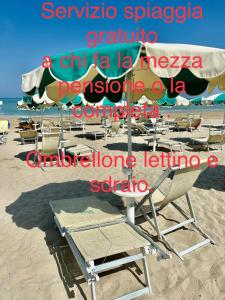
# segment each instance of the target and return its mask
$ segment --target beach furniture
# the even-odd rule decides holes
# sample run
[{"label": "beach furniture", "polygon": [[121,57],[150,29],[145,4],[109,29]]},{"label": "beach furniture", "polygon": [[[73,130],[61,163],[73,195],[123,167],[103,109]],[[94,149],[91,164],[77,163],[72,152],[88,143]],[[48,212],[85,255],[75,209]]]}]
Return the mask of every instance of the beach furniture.
[{"label": "beach furniture", "polygon": [[97,140],[98,138],[102,138],[105,139],[106,133],[105,131],[94,131],[90,132],[86,132],[86,137],[89,138]]},{"label": "beach furniture", "polygon": [[[132,299],[142,295],[151,293],[151,284],[146,255],[158,252],[161,258],[169,258],[169,255],[163,251],[138,227],[130,223],[124,215],[120,214],[119,210],[106,201],[101,200],[94,196],[59,200],[49,202],[54,214],[54,218],[61,235],[65,237],[78,264],[87,282],[91,287],[92,300],[97,300],[96,289],[96,282],[100,280],[99,273],[111,270],[127,264],[141,260],[143,264],[144,269],[145,287],[115,299]],[[129,255],[129,251],[135,251],[135,254]]]},{"label": "beach furniture", "polygon": [[186,118],[188,119],[179,120],[181,121],[176,121],[175,125],[175,129],[180,130],[188,130],[192,131],[194,129],[200,129],[201,123],[202,123],[202,119],[200,118],[196,118],[192,119]]},{"label": "beach furniture", "polygon": [[221,151],[225,142],[225,130],[220,130],[216,131],[212,130],[209,130],[209,135],[208,137],[192,138],[189,140],[191,141],[190,146],[195,149],[201,149],[209,151],[211,147],[216,145],[220,146]]},{"label": "beach furniture", "polygon": [[[177,149],[181,152],[183,151],[183,144],[182,142],[174,141],[169,139],[165,139],[159,138],[157,136],[156,144],[156,148],[159,147],[167,147],[169,148],[171,153]],[[153,143],[153,138],[149,138],[151,139],[146,139],[148,145],[150,145],[150,143]]]},{"label": "beach furniture", "polygon": [[217,129],[215,130],[221,129],[225,129],[225,111],[224,114],[223,121],[220,123],[214,124],[216,123],[212,124],[204,124],[205,126],[210,128],[211,129]]},{"label": "beach furniture", "polygon": [[[58,133],[43,133],[42,136],[42,144],[41,148],[38,148],[38,142],[36,145],[36,152],[34,160],[34,162],[36,162],[38,157],[39,156],[48,158],[49,157],[51,161],[51,165],[53,162],[57,162],[57,165],[60,161],[60,134]],[[46,161],[44,159],[44,161],[46,164],[47,165]]]},{"label": "beach furniture", "polygon": [[38,141],[38,132],[35,130],[23,130],[19,131],[19,132],[21,140],[21,142],[24,146],[26,142],[34,142],[36,144]]},{"label": "beach furniture", "polygon": [[29,129],[33,130],[34,128],[33,124],[35,123],[33,120],[29,119],[25,120],[23,120],[19,122],[18,126],[20,129],[27,130],[25,129],[29,130]]},{"label": "beach furniture", "polygon": [[66,153],[71,155],[72,156],[76,156],[76,162],[78,166],[79,164],[79,158],[86,156],[88,156],[92,154],[94,152],[98,152],[95,149],[89,146],[80,144],[80,145],[71,146],[66,148]]},{"label": "beach furniture", "polygon": [[49,133],[56,133],[60,134],[61,132],[61,128],[59,127],[49,127]]},{"label": "beach furniture", "polygon": [[115,122],[108,128],[106,128],[107,132],[106,130],[106,137],[110,136],[112,136],[110,137],[115,136],[120,134],[120,129],[121,123],[119,122]]},{"label": "beach furniture", "polygon": [[72,129],[79,129],[84,131],[85,129],[85,122],[81,120],[77,119],[78,120],[71,120],[69,123],[69,127],[71,133]]},{"label": "beach furniture", "polygon": [[149,127],[145,125],[136,123],[132,123],[134,124],[131,124],[131,128],[134,133],[138,134],[149,135],[153,133],[162,133],[166,131],[167,130],[168,130],[166,126],[166,128],[162,127],[156,127],[158,126],[153,127]]},{"label": "beach furniture", "polygon": [[[197,249],[210,243],[215,244],[215,242],[201,228],[197,221],[189,192],[199,176],[207,167],[207,160],[202,160],[198,167],[187,167],[183,165],[166,169],[162,175],[158,179],[158,180],[149,192],[149,194],[142,199],[138,204],[136,208],[136,213],[141,212],[155,230],[159,240],[162,240],[166,246],[182,259],[183,256]],[[194,229],[200,233],[200,235],[204,237],[204,240],[190,247],[179,252],[166,237],[166,235],[188,225],[192,225]],[[184,217],[184,221],[180,222],[175,221],[177,224],[171,227],[162,230],[159,224],[158,218],[159,216],[158,212],[168,205],[171,205],[180,215]],[[178,205],[179,199],[184,196],[185,196],[187,203],[188,213]],[[170,180],[169,188],[164,185],[166,180]],[[147,201],[149,201],[150,207],[145,207],[143,206]],[[151,215],[146,212],[146,208],[148,212],[150,211]]]},{"label": "beach furniture", "polygon": [[58,127],[58,124],[56,123],[52,120],[47,119],[43,119],[41,125],[41,132],[49,132],[49,128],[52,127]]},{"label": "beach furniture", "polygon": [[0,144],[5,144],[7,140],[7,136],[9,129],[9,124],[8,120],[0,120]]}]

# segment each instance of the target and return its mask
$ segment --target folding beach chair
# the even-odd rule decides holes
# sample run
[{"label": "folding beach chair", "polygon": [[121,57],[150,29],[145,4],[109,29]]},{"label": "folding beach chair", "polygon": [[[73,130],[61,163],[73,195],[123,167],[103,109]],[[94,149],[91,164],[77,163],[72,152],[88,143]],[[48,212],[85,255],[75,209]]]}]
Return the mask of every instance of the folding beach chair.
[{"label": "folding beach chair", "polygon": [[192,132],[193,129],[200,129],[202,121],[202,119],[200,118],[192,118],[194,119],[187,118],[185,121],[185,119],[178,121],[175,123],[175,127],[178,131],[181,130],[190,130]]},{"label": "folding beach chair", "polygon": [[121,123],[119,122],[114,122],[112,123],[110,128],[108,128],[108,130],[106,134],[107,137],[110,136],[112,137],[113,136],[119,135],[120,131],[120,129]]},{"label": "folding beach chair", "polygon": [[139,134],[148,135],[155,134],[164,133],[170,129],[166,126],[160,127],[159,128],[156,124],[155,127],[149,127],[145,125],[136,123],[133,123],[131,126],[132,129],[134,133]]},{"label": "folding beach chair", "polygon": [[[199,168],[193,167],[186,167],[184,166],[168,168],[159,178],[155,185],[151,190],[149,194],[144,197],[138,204],[136,208],[136,214],[139,210],[150,223],[157,233],[158,239],[163,241],[170,250],[171,250],[181,258],[186,254],[191,252],[197,249],[210,243],[215,244],[215,243],[201,228],[198,224],[195,215],[194,210],[189,192],[195,182],[203,170],[204,171],[207,167],[207,160],[201,162]],[[206,239],[180,252],[177,251],[166,238],[166,234],[170,233],[174,231],[189,224],[191,225]],[[178,224],[168,228],[161,230],[159,225],[157,213],[169,204],[170,204],[186,219]],[[175,201],[182,197],[182,195],[186,197],[189,213],[187,214]],[[161,189],[166,179],[171,179],[170,185],[166,192]],[[146,212],[146,210],[143,205],[149,199],[151,216]]]},{"label": "folding beach chair", "polygon": [[43,133],[42,136],[42,147],[40,148],[38,148],[38,142],[36,145],[36,154],[34,158],[34,162],[36,162],[39,154],[41,157],[45,157],[44,161],[45,165],[46,167],[47,165],[47,158],[51,159],[50,160],[51,166],[53,162],[56,162],[58,165],[60,162],[60,153],[59,149],[60,141],[60,134],[58,133]]},{"label": "folding beach chair", "polygon": [[183,143],[181,142],[168,139],[162,139],[160,138],[157,142],[157,147],[168,147],[169,149],[172,154],[175,149],[179,149],[180,152],[184,151],[183,150]]},{"label": "folding beach chair", "polygon": [[191,141],[190,146],[195,149],[205,149],[208,151],[209,151],[211,146],[219,145],[222,151],[225,140],[225,130],[218,131],[210,130],[209,131],[209,135],[208,137],[192,138],[191,137]]},{"label": "folding beach chair", "polygon": [[36,144],[38,141],[38,132],[35,130],[23,130],[19,131],[19,132],[21,140],[21,142],[24,146],[26,142],[27,141],[32,141]]},{"label": "folding beach chair", "polygon": [[83,131],[85,130],[85,122],[83,120],[77,119],[75,120],[71,120],[69,123],[69,128],[71,133],[72,129],[79,129]]},{"label": "folding beach chair", "polygon": [[5,144],[7,141],[8,128],[8,120],[0,120],[0,144]]},{"label": "folding beach chair", "polygon": [[[158,252],[162,259],[170,256],[163,251],[135,225],[128,223],[125,216],[119,213],[119,211],[109,203],[101,200],[93,196],[79,198],[51,201],[50,205],[54,214],[55,221],[62,236],[66,238],[73,254],[88,284],[91,285],[92,299],[96,299],[95,283],[99,280],[99,273],[116,268],[123,265],[142,260],[144,267],[145,287],[116,299],[132,299],[141,295],[151,293],[151,285],[146,255]],[[113,259],[113,255],[125,253],[132,250],[138,253],[131,255],[124,255],[120,258]]]},{"label": "folding beach chair", "polygon": [[88,156],[92,154],[94,152],[98,152],[95,149],[89,146],[85,145],[79,144],[80,145],[70,146],[66,148],[66,153],[76,157],[76,162],[78,166],[79,164],[79,158]]}]

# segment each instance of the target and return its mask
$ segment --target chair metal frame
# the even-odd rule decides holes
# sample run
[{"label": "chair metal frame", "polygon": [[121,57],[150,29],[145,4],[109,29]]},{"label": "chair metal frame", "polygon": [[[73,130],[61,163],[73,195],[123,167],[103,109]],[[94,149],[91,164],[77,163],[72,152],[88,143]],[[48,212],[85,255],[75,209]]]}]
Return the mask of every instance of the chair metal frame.
[{"label": "chair metal frame", "polygon": [[[171,257],[166,253],[148,236],[139,228],[135,225],[129,222],[125,216],[121,219],[113,222],[109,222],[104,224],[95,225],[77,229],[61,227],[56,215],[54,215],[54,219],[62,237],[65,237],[78,264],[83,274],[86,281],[91,288],[92,300],[97,300],[96,291],[96,282],[100,280],[99,276],[98,274],[118,267],[123,265],[142,260],[144,270],[145,286],[142,288],[117,298],[114,298],[114,300],[127,300],[142,296],[143,295],[152,293],[152,289],[151,284],[150,275],[146,256],[149,254],[154,254],[158,253],[160,259],[168,259]],[[109,226],[121,223],[125,222],[135,231],[144,238],[149,241],[149,246],[141,248],[138,254],[132,255],[102,263],[96,265],[94,260],[86,261],[83,257],[70,233],[73,231],[86,230],[105,226]],[[50,204],[51,207],[51,201]]]},{"label": "chair metal frame", "polygon": [[[167,247],[173,252],[183,261],[183,256],[197,249],[210,243],[215,245],[215,241],[205,232],[202,229],[199,225],[196,218],[190,195],[188,190],[182,195],[178,198],[174,200],[176,200],[185,195],[189,211],[188,214],[176,203],[172,200],[167,203],[163,204],[163,200],[160,202],[158,208],[153,202],[152,195],[160,186],[166,178],[176,175],[176,171],[180,170],[185,167],[175,167],[171,168],[168,168],[159,178],[155,185],[151,190],[149,194],[144,197],[136,206],[136,214],[139,210],[145,218],[151,225],[157,233],[157,236],[159,240],[164,242]],[[172,232],[187,225],[190,224],[206,239],[190,247],[179,252],[171,243],[166,237],[166,233],[167,234]],[[171,204],[185,219],[183,222],[179,222],[179,224],[161,230],[157,218],[157,212],[162,210],[167,204]],[[149,199],[150,208],[150,212],[152,215],[152,219],[143,207],[143,204]]]}]

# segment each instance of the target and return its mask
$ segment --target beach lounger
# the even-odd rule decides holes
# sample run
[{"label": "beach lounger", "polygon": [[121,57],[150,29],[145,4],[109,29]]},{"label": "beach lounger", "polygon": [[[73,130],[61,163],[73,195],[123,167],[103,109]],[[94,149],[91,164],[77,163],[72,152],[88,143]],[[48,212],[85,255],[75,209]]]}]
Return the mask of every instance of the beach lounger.
[{"label": "beach lounger", "polygon": [[200,129],[202,121],[202,119],[200,118],[196,119],[186,119],[186,120],[184,119],[180,121],[177,121],[175,124],[175,129],[180,130],[188,130],[192,131],[194,129]]},{"label": "beach lounger", "polygon": [[[197,249],[210,243],[215,244],[215,242],[202,230],[197,221],[189,192],[199,176],[207,167],[207,160],[201,162],[199,168],[182,166],[169,168],[165,170],[151,190],[149,194],[144,197],[138,204],[136,208],[136,213],[141,212],[153,227],[157,233],[158,239],[163,241],[167,247],[182,259],[183,256]],[[166,235],[187,225],[192,225],[204,238],[204,240],[186,249],[179,252],[170,242],[166,237]],[[160,211],[169,204],[171,204],[173,208],[183,216],[185,220],[181,222],[177,222],[177,224],[171,227],[161,230],[158,219],[158,212]],[[177,204],[182,195],[186,197],[187,204],[189,212],[188,214]],[[165,181],[171,179],[169,187],[163,190],[162,188]],[[147,200],[149,201],[150,207],[143,207]],[[151,215],[147,213],[150,209]]]},{"label": "beach lounger", "polygon": [[166,127],[148,127],[142,124],[134,123],[132,125],[131,123],[131,128],[134,133],[137,134],[150,135],[154,133],[155,134],[157,134],[162,133],[167,131],[169,129]]},{"label": "beach lounger", "polygon": [[71,133],[72,129],[79,129],[84,131],[85,129],[85,125],[84,121],[77,119],[79,120],[74,120],[70,121],[68,125]]},{"label": "beach lounger", "polygon": [[32,142],[34,142],[36,144],[38,141],[38,132],[35,130],[23,130],[19,131],[19,132],[21,140],[21,142],[24,146],[27,141]]},{"label": "beach lounger", "polygon": [[[138,290],[125,295],[116,299],[132,299],[145,294],[151,293],[151,284],[146,255],[158,252],[162,258],[169,258],[169,256],[164,252],[136,226],[126,222],[126,216],[119,213],[119,211],[109,203],[101,200],[93,196],[86,197],[51,201],[50,205],[54,214],[54,218],[61,235],[65,237],[78,264],[87,282],[91,286],[92,300],[97,299],[96,292],[96,281],[99,281],[99,273],[113,269],[142,259],[144,270],[145,286]],[[124,255],[119,259],[111,256],[127,253],[129,251],[136,251],[136,254],[130,255]],[[102,259],[99,263],[95,261]]]},{"label": "beach lounger", "polygon": [[34,126],[33,125],[35,122],[33,120],[29,119],[25,120],[20,121],[18,127],[23,130],[30,130],[28,129],[34,130]]},{"label": "beach lounger", "polygon": [[58,124],[53,121],[54,120],[43,119],[41,125],[41,132],[50,132],[50,128],[54,127],[58,127]]},{"label": "beach lounger", "polygon": [[209,135],[208,137],[192,138],[189,140],[191,141],[189,145],[190,146],[194,149],[197,150],[201,149],[209,151],[212,146],[219,145],[222,151],[225,140],[225,132],[224,130],[218,131],[211,130],[209,131]]},{"label": "beach lounger", "polygon": [[94,131],[90,132],[86,132],[86,137],[89,138],[97,140],[98,138],[102,138],[105,139],[106,133],[106,131]]},{"label": "beach lounger", "polygon": [[46,160],[44,160],[45,166],[47,166],[47,161],[48,156],[50,160],[50,165],[52,165],[54,161],[55,162],[58,164],[60,163],[60,146],[59,148],[60,142],[60,134],[58,133],[43,133],[42,136],[42,147],[40,148],[38,148],[38,142],[36,145],[36,154],[34,158],[34,162],[36,162],[38,157],[38,156],[45,157]]},{"label": "beach lounger", "polygon": [[171,153],[177,149],[181,152],[183,151],[183,143],[181,142],[165,139],[159,138],[161,139],[157,140],[157,147],[167,147],[169,148]]},{"label": "beach lounger", "polygon": [[7,141],[7,135],[9,130],[8,127],[9,129],[9,124],[8,120],[0,120],[0,144],[5,144]]},{"label": "beach lounger", "polygon": [[120,122],[115,122],[108,128],[106,128],[106,137],[111,136],[109,137],[115,136],[120,134],[120,126],[121,126]]},{"label": "beach lounger", "polygon": [[[94,151],[95,152],[97,151],[93,148],[89,146],[80,144],[81,145],[70,146],[66,148],[66,153],[72,155],[72,156],[76,156],[76,161],[77,165],[79,165],[79,158],[81,158],[82,157],[91,155]],[[78,159],[78,155],[79,157]]]}]

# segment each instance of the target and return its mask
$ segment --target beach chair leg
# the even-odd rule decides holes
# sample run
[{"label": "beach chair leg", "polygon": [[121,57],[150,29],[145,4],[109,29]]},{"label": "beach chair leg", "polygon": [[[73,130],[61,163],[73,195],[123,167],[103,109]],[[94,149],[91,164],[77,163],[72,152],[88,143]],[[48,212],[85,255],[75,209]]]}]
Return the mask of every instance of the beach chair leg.
[{"label": "beach chair leg", "polygon": [[152,289],[151,285],[150,274],[149,272],[147,259],[146,254],[142,260],[143,262],[144,273],[146,285],[148,287],[149,293],[150,294],[152,293]]},{"label": "beach chair leg", "polygon": [[97,300],[96,294],[96,290],[95,283],[93,280],[91,283],[91,288],[92,300]]},{"label": "beach chair leg", "polygon": [[206,233],[205,233],[197,223],[197,222],[194,211],[192,204],[191,198],[188,192],[186,195],[186,197],[187,201],[191,216],[194,220],[195,221],[191,224],[200,232],[201,235],[207,239],[209,239],[212,244],[215,244],[215,241]]},{"label": "beach chair leg", "polygon": [[157,219],[157,217],[154,205],[152,201],[151,196],[149,198],[150,207],[152,212],[154,223],[155,226],[154,226],[157,232],[157,234],[160,241],[162,239],[162,237],[159,226]]}]

